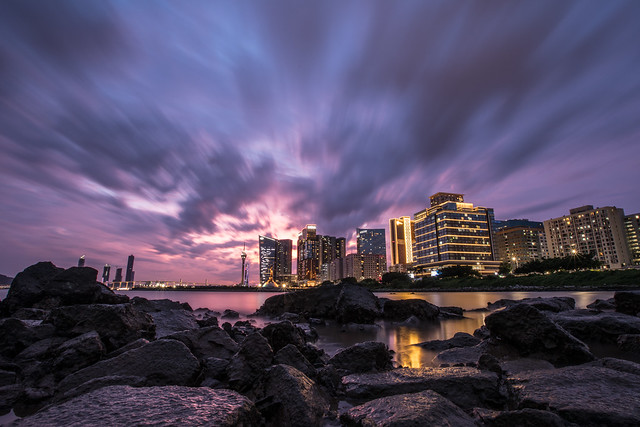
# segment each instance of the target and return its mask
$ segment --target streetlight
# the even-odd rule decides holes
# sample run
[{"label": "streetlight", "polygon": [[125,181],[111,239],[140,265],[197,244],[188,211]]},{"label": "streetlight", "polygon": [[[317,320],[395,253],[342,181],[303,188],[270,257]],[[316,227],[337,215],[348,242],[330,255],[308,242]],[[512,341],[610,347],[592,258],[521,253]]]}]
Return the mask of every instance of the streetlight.
[{"label": "streetlight", "polygon": [[512,261],[515,262],[516,266],[516,270],[518,267],[518,262],[516,257],[512,257]]}]

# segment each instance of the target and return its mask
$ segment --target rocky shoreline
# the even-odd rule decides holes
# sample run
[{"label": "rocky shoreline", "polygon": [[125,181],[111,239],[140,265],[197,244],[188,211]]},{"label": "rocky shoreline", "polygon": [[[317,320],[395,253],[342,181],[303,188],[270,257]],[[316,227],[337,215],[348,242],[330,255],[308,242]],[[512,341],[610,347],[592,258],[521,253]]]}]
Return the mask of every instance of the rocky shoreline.
[{"label": "rocky shoreline", "polygon": [[576,310],[572,298],[536,298],[521,300],[500,300],[487,307],[486,324],[472,335],[459,333],[451,339],[421,343],[422,348],[438,351],[435,368],[406,368],[393,365],[393,353],[381,342],[364,342],[344,349],[331,357],[313,344],[319,336],[313,327],[328,320],[346,324],[371,324],[379,319],[418,323],[465,316],[459,307],[438,307],[418,298],[398,301],[379,298],[361,286],[342,284],[271,296],[255,314],[270,318],[270,323],[260,329],[251,321],[240,321],[233,310],[218,313],[167,300],[150,300],[117,295],[96,280],[97,271],[89,267],[61,269],[49,263],[37,263],[17,275],[0,309],[0,415],[13,410],[18,417],[11,425],[126,424],[254,426],[337,425],[485,425],[489,426],[516,425],[640,425],[640,365],[626,360],[594,357],[588,345],[602,342],[630,352],[640,353],[640,292],[617,292],[611,301],[596,301],[585,310]]}]

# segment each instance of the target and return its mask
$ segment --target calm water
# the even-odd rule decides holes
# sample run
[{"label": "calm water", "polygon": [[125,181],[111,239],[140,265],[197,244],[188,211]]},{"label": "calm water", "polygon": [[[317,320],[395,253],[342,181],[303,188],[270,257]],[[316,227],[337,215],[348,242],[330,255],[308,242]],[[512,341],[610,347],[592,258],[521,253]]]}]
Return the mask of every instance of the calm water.
[{"label": "calm water", "polygon": [[[399,365],[413,367],[430,365],[435,353],[424,350],[415,344],[430,340],[451,338],[457,331],[471,333],[484,324],[485,312],[466,312],[464,319],[445,320],[437,323],[426,323],[416,326],[407,326],[395,323],[382,321],[370,326],[351,326],[343,327],[334,323],[316,328],[321,336],[317,344],[331,355],[341,348],[365,341],[376,341],[385,342],[396,354],[396,360]],[[467,310],[486,307],[488,303],[504,298],[515,299],[534,297],[569,296],[576,300],[576,308],[584,308],[596,299],[607,299],[613,296],[612,291],[594,291],[591,292],[409,292],[375,293],[379,297],[394,299],[422,298],[438,306],[457,306]],[[206,308],[221,312],[227,309],[238,311],[243,319],[257,310],[266,299],[276,294],[264,292],[218,292],[196,291],[120,291],[130,297],[139,296],[149,299],[169,299],[181,302],[187,302],[193,308]],[[258,326],[262,326],[267,319],[254,318]],[[8,290],[0,290],[0,298],[4,298]]]}]

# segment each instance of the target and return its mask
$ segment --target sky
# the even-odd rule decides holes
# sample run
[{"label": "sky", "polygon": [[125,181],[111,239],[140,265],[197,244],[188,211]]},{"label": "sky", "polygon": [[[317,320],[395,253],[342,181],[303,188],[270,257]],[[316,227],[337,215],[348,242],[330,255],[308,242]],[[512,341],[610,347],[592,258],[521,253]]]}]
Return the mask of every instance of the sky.
[{"label": "sky", "polygon": [[87,265],[101,270],[102,264],[125,267],[128,254],[135,254],[136,280],[180,280],[227,284],[239,282],[241,246],[246,242],[252,283],[258,279],[258,235],[294,239],[305,224],[317,224],[319,233],[346,237],[353,249],[355,228],[388,228],[388,218],[413,214],[427,207],[428,197],[438,191],[464,193],[466,201],[495,209],[496,219],[525,218],[539,221],[568,214],[568,209],[586,204],[622,207],[627,214],[640,212],[640,1],[510,1],[248,1],[70,1],[2,0],[0,10],[0,273],[12,276],[37,261],[49,260],[64,268],[76,264],[79,256],[86,255]]}]

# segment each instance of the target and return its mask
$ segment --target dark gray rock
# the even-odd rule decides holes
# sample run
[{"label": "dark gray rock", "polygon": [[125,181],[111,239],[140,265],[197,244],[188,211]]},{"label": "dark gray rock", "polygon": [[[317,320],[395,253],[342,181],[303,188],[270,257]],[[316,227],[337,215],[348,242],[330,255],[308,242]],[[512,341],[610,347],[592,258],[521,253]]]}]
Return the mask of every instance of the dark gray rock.
[{"label": "dark gray rock", "polygon": [[109,376],[122,376],[141,377],[145,379],[145,385],[149,386],[156,385],[181,385],[192,386],[199,372],[200,366],[198,361],[184,344],[178,341],[165,339],[152,342],[142,347],[131,350],[116,357],[99,362],[67,376],[59,385],[59,391],[65,392],[91,380]]},{"label": "dark gray rock", "polygon": [[42,293],[45,284],[52,278],[63,271],[65,269],[56,267],[52,262],[40,262],[25,269],[15,277],[5,299],[0,304],[0,314],[6,316],[11,314],[21,307],[30,307],[37,302],[39,297]]},{"label": "dark gray rock", "polygon": [[229,309],[227,309],[222,313],[221,318],[228,319],[236,319],[240,317],[239,313],[236,311]]},{"label": "dark gray rock", "polygon": [[624,291],[620,291],[614,293],[615,308],[617,312],[629,315],[636,316],[640,313],[640,292]]},{"label": "dark gray rock", "polygon": [[0,386],[0,414],[5,414],[9,412],[13,406],[18,400],[23,393],[23,389],[22,385],[18,384],[11,384],[9,385]]},{"label": "dark gray rock", "polygon": [[141,347],[149,343],[149,340],[142,338],[140,338],[125,345],[109,353],[104,356],[105,359],[116,357],[130,350],[136,349]]},{"label": "dark gray rock", "polygon": [[108,351],[112,351],[140,338],[155,339],[155,326],[151,317],[147,314],[136,309],[130,304],[91,304],[89,305],[78,305],[59,307],[52,310],[43,323],[52,324],[55,328],[57,335],[74,337],[95,330],[100,336]]},{"label": "dark gray rock", "polygon": [[199,388],[172,386],[136,388],[127,386],[110,386],[78,397],[72,400],[48,408],[32,416],[16,421],[15,425],[24,426],[63,425],[146,425],[150,423],[157,425],[172,425],[195,426],[204,425],[227,426],[256,426],[261,424],[261,417],[252,402],[244,396],[230,390],[215,390],[207,388]]},{"label": "dark gray rock", "polygon": [[590,309],[601,310],[615,310],[616,307],[614,298],[612,298],[605,300],[597,299],[592,303],[588,304],[586,307]]},{"label": "dark gray rock", "polygon": [[502,299],[492,303],[488,303],[488,308],[491,310],[495,310],[499,308],[508,307],[519,304],[525,304],[530,305],[541,311],[557,312],[575,309],[575,300],[570,297],[555,297],[547,298],[537,297],[535,298],[527,298],[520,300]]},{"label": "dark gray rock", "polygon": [[324,416],[329,410],[329,399],[317,384],[292,366],[284,365],[275,365],[267,370],[252,390],[252,394],[255,398],[256,404],[267,421],[267,425],[280,426],[320,426]]},{"label": "dark gray rock", "polygon": [[15,357],[15,361],[19,362],[31,360],[43,360],[52,357],[53,352],[63,343],[69,339],[62,337],[56,337],[58,336],[48,338],[38,341],[26,348]]},{"label": "dark gray rock", "polygon": [[464,316],[464,310],[460,307],[448,306],[444,306],[446,307],[439,307],[439,317],[447,319],[452,318],[463,318]]},{"label": "dark gray rock", "polygon": [[480,339],[477,338],[467,333],[461,332],[456,332],[452,338],[445,340],[434,340],[420,343],[416,345],[428,350],[435,351],[441,351],[453,348],[464,347],[469,347],[474,346],[480,343]]},{"label": "dark gray rock", "polygon": [[331,365],[343,375],[358,373],[387,371],[393,368],[392,360],[393,356],[386,344],[379,342],[368,341],[368,342],[359,343],[343,349],[337,352],[327,363]]},{"label": "dark gray rock", "polygon": [[515,426],[522,427],[538,427],[542,426],[549,427],[577,427],[576,424],[570,423],[554,413],[545,410],[525,408],[525,409],[513,411],[495,411],[477,408],[474,412],[474,415],[480,425],[491,427],[511,427]]},{"label": "dark gray rock", "polygon": [[364,287],[353,285],[343,285],[336,302],[336,321],[343,323],[347,323],[351,322],[355,323],[370,324],[381,316],[381,311],[376,297],[371,291]]},{"label": "dark gray rock", "polygon": [[1,369],[0,370],[0,387],[5,387],[3,386],[11,385],[16,383],[17,375],[15,371],[9,371]]},{"label": "dark gray rock", "polygon": [[186,330],[196,329],[201,326],[198,322],[189,304],[175,302],[168,299],[154,300],[149,300],[139,297],[134,297],[131,301],[132,305],[139,310],[145,312],[151,316],[156,327],[156,337],[159,338],[178,332]]},{"label": "dark gray rock", "polygon": [[226,381],[226,371],[230,362],[229,360],[211,357],[208,357],[202,360],[202,379],[201,386],[206,387],[219,388],[218,386],[224,381]]},{"label": "dark gray rock", "polygon": [[422,392],[398,395],[376,399],[352,408],[340,417],[342,422],[347,425],[396,427],[405,426],[466,426],[471,427],[475,426],[474,420],[452,402],[433,391],[427,390]]},{"label": "dark gray rock", "polygon": [[72,373],[99,361],[106,352],[105,348],[98,333],[94,331],[91,331],[63,343],[54,352],[55,358],[52,362],[52,366],[56,379],[59,380]]},{"label": "dark gray rock", "polygon": [[50,311],[48,310],[32,308],[27,308],[23,307],[16,310],[11,316],[13,318],[25,320],[44,320]]},{"label": "dark gray rock", "polygon": [[422,299],[408,299],[404,300],[388,300],[383,307],[383,317],[388,320],[403,321],[413,316],[421,320],[436,320],[440,311],[438,307]]},{"label": "dark gray rock", "polygon": [[296,313],[292,313],[286,312],[276,317],[276,320],[281,321],[289,321],[293,323],[302,323],[306,322],[306,319],[302,316]]},{"label": "dark gray rock", "polygon": [[538,359],[522,358],[523,359],[508,360],[500,362],[500,366],[503,372],[508,376],[530,371],[539,370],[551,370],[555,368],[551,363],[545,360]]},{"label": "dark gray rock", "polygon": [[316,374],[316,369],[299,350],[294,344],[288,344],[277,351],[274,357],[274,363],[292,366],[300,371],[310,378],[314,378]]},{"label": "dark gray rock", "polygon": [[482,340],[483,340],[490,337],[490,333],[488,329],[487,329],[485,325],[480,326],[482,327],[476,329],[473,333],[473,336]]},{"label": "dark gray rock", "polygon": [[557,366],[585,363],[594,359],[587,346],[582,342],[568,333],[533,306],[526,304],[518,304],[494,313],[485,318],[485,323],[492,336],[501,340],[512,346],[524,357],[531,357],[547,360]]},{"label": "dark gray rock", "polygon": [[592,366],[603,367],[617,371],[623,373],[631,374],[635,375],[640,376],[640,364],[630,361],[607,357],[608,358],[602,358],[595,361],[589,363],[588,365]]},{"label": "dark gray rock", "polygon": [[266,325],[260,333],[267,339],[274,352],[278,351],[282,348],[289,344],[293,344],[299,349],[304,347],[306,342],[306,337],[303,330],[289,321],[283,321],[278,323]]},{"label": "dark gray rock", "polygon": [[54,336],[56,330],[50,325],[42,325],[37,321],[29,321],[10,318],[0,319],[0,355],[6,357],[12,358],[30,346],[37,342]]},{"label": "dark gray rock", "polygon": [[215,327],[209,327],[193,330],[180,332],[164,337],[164,339],[170,339],[179,341],[185,344],[196,357],[200,359],[208,357],[214,357],[224,359],[229,359],[238,351],[239,347],[237,343],[222,329]]},{"label": "dark gray rock", "polygon": [[640,377],[605,368],[590,366],[573,366],[558,369],[531,371],[518,374],[507,380],[514,391],[514,405],[516,409],[530,408],[535,409],[547,409],[557,414],[567,421],[583,426],[618,425],[623,426],[640,425]]},{"label": "dark gray rock", "polygon": [[640,353],[640,334],[622,334],[617,339],[617,345],[621,350],[626,351]]},{"label": "dark gray rock", "polygon": [[600,342],[616,344],[619,336],[625,334],[640,334],[640,318],[620,313],[612,312],[596,312],[589,310],[574,310],[551,315],[551,319],[574,336],[582,340],[590,342]]},{"label": "dark gray rock", "polygon": [[432,390],[438,393],[463,409],[471,409],[475,407],[484,407],[502,409],[506,402],[506,392],[501,389],[498,377],[495,373],[468,367],[454,367],[450,368],[401,368],[386,372],[374,374],[355,374],[343,377],[342,382],[347,397],[358,399],[372,399],[387,396]]},{"label": "dark gray rock", "polygon": [[233,357],[227,369],[227,375],[232,388],[241,392],[249,389],[253,384],[256,378],[262,374],[265,369],[271,366],[274,354],[272,349],[267,340],[261,334],[256,332],[248,336],[240,346],[239,350]]},{"label": "dark gray rock", "polygon": [[179,310],[183,310],[193,312],[193,310],[188,303],[182,303],[174,301],[167,299],[149,300],[145,298],[139,297],[135,297],[131,299],[131,303],[138,309],[142,311],[147,313],[164,311]]},{"label": "dark gray rock", "polygon": [[484,355],[490,355],[500,360],[519,358],[521,357],[520,352],[508,344],[498,340],[490,338],[482,341],[477,345],[470,347],[458,347],[442,351],[435,356],[432,362],[434,366],[476,366],[480,359]]}]

